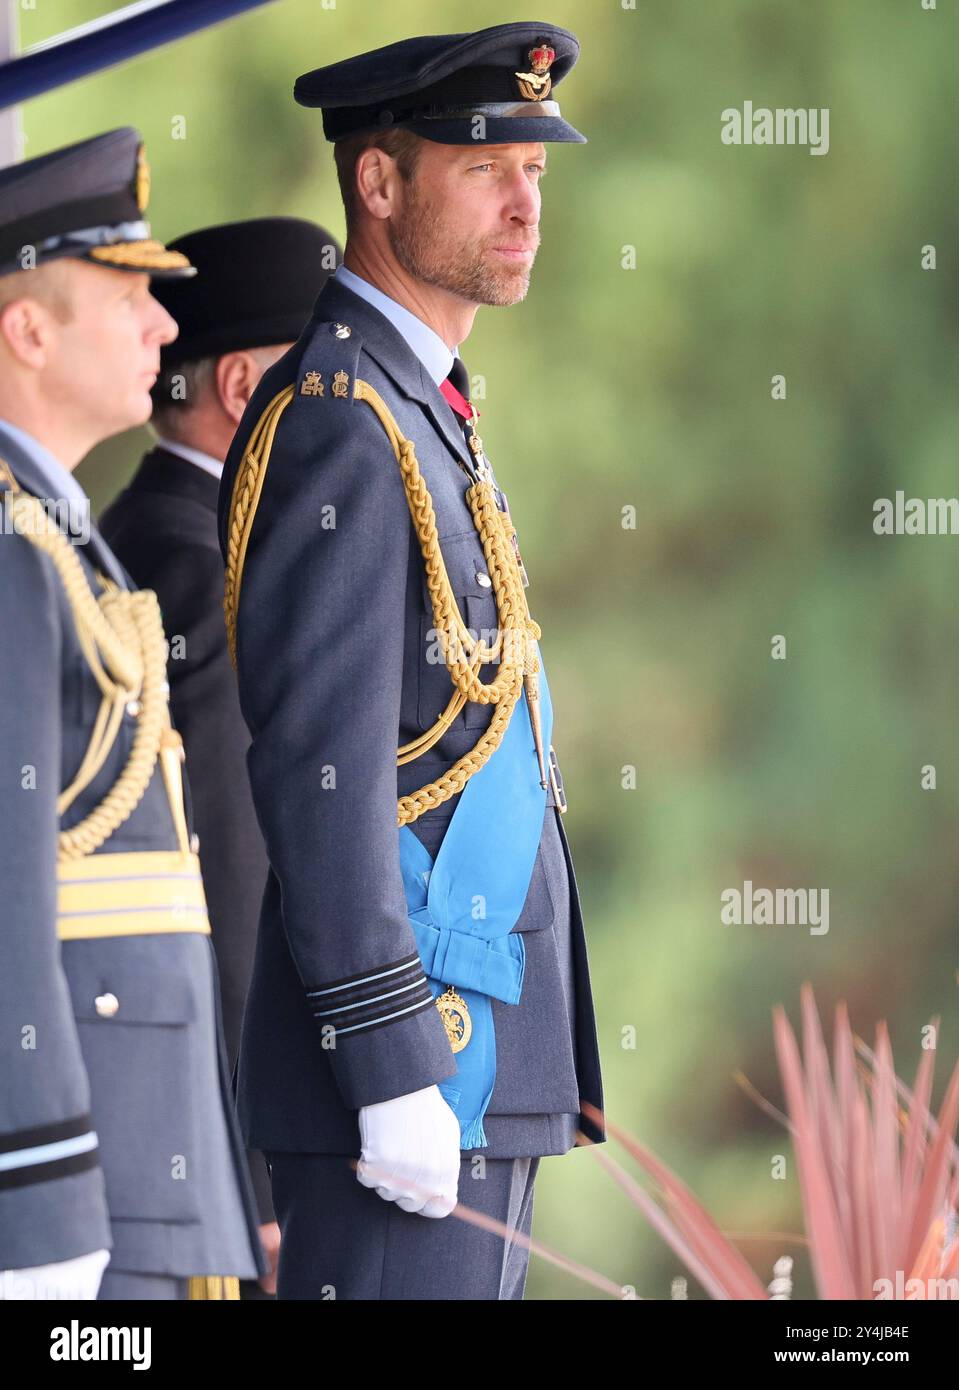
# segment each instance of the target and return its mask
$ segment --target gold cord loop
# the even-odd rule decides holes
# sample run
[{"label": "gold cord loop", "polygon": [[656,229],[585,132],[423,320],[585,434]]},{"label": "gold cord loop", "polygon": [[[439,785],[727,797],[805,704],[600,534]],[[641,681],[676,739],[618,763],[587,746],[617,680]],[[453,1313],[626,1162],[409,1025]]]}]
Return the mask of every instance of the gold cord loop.
[{"label": "gold cord loop", "polygon": [[[531,617],[512,541],[515,528],[498,506],[489,480],[476,481],[465,493],[483,547],[497,607],[498,634],[492,647],[472,635],[463,618],[451,585],[440,546],[432,500],[418,464],[413,442],[403,436],[391,411],[373,386],[357,378],[353,397],[370,405],[385,430],[400,469],[412,520],[422,552],[435,629],[454,690],[450,702],[430,729],[397,750],[398,767],[419,758],[442,737],[467,701],[496,706],[492,720],[476,744],[441,777],[397,801],[397,824],[406,825],[459,792],[498,747],[525,684],[532,716],[535,721],[537,659],[535,645],[542,631]],[[279,420],[295,394],[291,384],[271,400],[251,435],[234,484],[230,505],[224,608],[231,659],[236,667],[236,624],[245,555]],[[500,665],[495,679],[487,683],[479,679],[482,666],[495,661]]]},{"label": "gold cord loop", "polygon": [[62,584],[74,619],[81,649],[101,691],[102,699],[88,747],[72,781],[58,797],[57,810],[61,816],[99,773],[115,742],[127,703],[137,701],[140,715],[128,759],[120,775],[101,803],[75,826],[58,834],[58,856],[61,861],[92,854],[133,813],[151,780],[162,742],[170,730],[166,677],[166,649],[159,604],[153,590],[124,591],[103,575],[97,575],[103,592],[96,598],[75,550],[38,499],[22,490],[7,465],[0,459],[0,471],[17,518],[16,531],[51,559]]}]

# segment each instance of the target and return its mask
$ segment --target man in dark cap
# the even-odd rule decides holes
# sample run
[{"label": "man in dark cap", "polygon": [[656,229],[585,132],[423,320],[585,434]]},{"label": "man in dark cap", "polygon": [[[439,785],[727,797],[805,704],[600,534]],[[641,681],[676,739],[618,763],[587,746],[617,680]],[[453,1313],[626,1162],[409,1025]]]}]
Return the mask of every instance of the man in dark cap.
[{"label": "man in dark cap", "polygon": [[134,129],[121,129],[0,171],[0,813],[0,829],[7,862],[0,955],[0,1296],[153,1299],[237,1297],[237,1279],[266,1273],[242,1145],[233,1116],[208,918],[181,778],[182,744],[168,717],[163,630],[155,595],[137,590],[89,518],[89,502],[71,472],[95,443],[148,420],[162,345],[174,339],[177,325],[150,293],[151,279],[193,275],[188,258],[153,241],[144,216],[149,178],[142,142]]},{"label": "man in dark cap", "polygon": [[[253,738],[247,764],[271,865],[236,1075],[239,1113],[247,1141],[267,1152],[281,1237],[279,1298],[519,1299],[529,1254],[511,1235],[528,1235],[539,1158],[603,1139],[601,1078],[582,918],[561,813],[566,808],[551,739],[553,712],[514,526],[477,432],[468,374],[458,354],[480,304],[512,305],[526,296],[536,247],[546,143],[585,141],[562,117],[554,92],[579,56],[576,36],[552,25],[515,23],[472,34],[414,38],[300,77],[294,91],[300,103],[322,108],[348,217],[344,262],[324,289],[303,335],[257,387],[230,451],[220,489],[220,542],[226,562],[226,611],[243,712]],[[448,1215],[458,1200],[501,1221],[506,1240]]]},{"label": "man in dark cap", "polygon": [[[196,279],[172,281],[156,288],[156,296],[179,325],[178,338],[162,350],[160,375],[153,388],[153,426],[159,437],[130,482],[101,518],[101,532],[139,586],[156,591],[171,647],[169,670],[171,712],[186,749],[203,876],[220,974],[227,1048],[231,1068],[236,1062],[244,1004],[252,967],[260,905],[268,866],[250,792],[245,760],[249,740],[241,715],[227,647],[223,611],[223,567],[216,532],[217,494],[223,462],[240,418],[264,371],[287,351],[308,321],[318,292],[342,258],[342,249],[330,232],[310,221],[280,216],[199,229],[170,243],[170,249],[187,257],[198,272]],[[261,1220],[260,1238],[274,1266],[262,1289],[273,1293],[279,1234],[272,1208],[269,1179],[261,1153],[250,1154],[250,1167]],[[242,1285],[241,1297],[257,1297],[257,1286]]]}]

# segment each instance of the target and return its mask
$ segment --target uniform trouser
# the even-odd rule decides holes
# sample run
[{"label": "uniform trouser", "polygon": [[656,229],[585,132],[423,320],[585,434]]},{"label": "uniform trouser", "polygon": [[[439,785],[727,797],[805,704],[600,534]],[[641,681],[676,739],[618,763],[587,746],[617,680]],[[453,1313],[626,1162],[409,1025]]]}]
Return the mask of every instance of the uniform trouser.
[{"label": "uniform trouser", "polygon": [[189,1279],[175,1276],[158,1275],[111,1270],[108,1265],[102,1278],[97,1301],[125,1301],[184,1300],[188,1299]]},{"label": "uniform trouser", "polygon": [[[453,1213],[443,1218],[430,1218],[406,1211],[359,1183],[350,1159],[339,1156],[274,1152],[266,1154],[271,1170],[273,1204],[281,1231],[277,1299],[434,1300],[522,1300],[530,1252],[523,1245],[464,1221]],[[511,1229],[530,1236],[534,1182],[540,1158],[487,1159],[482,1167],[470,1158],[461,1163],[458,1202],[499,1219]]]}]

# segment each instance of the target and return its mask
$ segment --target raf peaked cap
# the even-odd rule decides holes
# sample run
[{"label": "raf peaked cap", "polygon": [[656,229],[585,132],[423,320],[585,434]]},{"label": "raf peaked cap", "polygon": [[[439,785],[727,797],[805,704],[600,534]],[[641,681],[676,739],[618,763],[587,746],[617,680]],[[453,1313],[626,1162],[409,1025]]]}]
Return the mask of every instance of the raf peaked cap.
[{"label": "raf peaked cap", "polygon": [[143,219],[149,197],[150,176],[143,143],[138,130],[123,127],[0,170],[0,274],[13,273],[65,257],[75,257],[115,269],[146,273],[158,277],[186,277],[196,273],[187,258],[151,238],[149,223]]},{"label": "raf peaked cap", "polygon": [[174,239],[169,249],[180,252],[199,271],[194,281],[169,281],[153,288],[154,295],[180,326],[176,341],[163,347],[161,357],[164,366],[228,352],[295,341],[310,318],[316,297],[342,259],[342,247],[330,232],[312,221],[291,217],[266,217],[204,228]]},{"label": "raf peaked cap", "polygon": [[533,22],[497,25],[474,33],[415,37],[304,74],[295,81],[294,97],[301,105],[322,108],[324,135],[332,142],[363,132],[399,127],[443,144],[494,144],[556,141],[586,143],[586,138],[564,120],[552,92],[577,61],[580,43],[571,32],[553,25]]}]

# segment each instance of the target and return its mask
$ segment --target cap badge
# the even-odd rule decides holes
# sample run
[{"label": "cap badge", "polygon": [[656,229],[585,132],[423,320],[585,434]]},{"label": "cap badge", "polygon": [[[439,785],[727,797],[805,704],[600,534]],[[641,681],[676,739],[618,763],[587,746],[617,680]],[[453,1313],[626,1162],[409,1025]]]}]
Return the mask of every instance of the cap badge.
[{"label": "cap badge", "polygon": [[149,200],[151,179],[150,170],[145,151],[145,145],[141,143],[138,148],[134,187],[137,204],[140,211],[145,211]]},{"label": "cap badge", "polygon": [[532,72],[518,72],[514,73],[518,83],[520,93],[527,101],[541,101],[547,97],[552,87],[549,69],[555,58],[555,50],[544,43],[528,51],[528,60],[532,68]]}]

